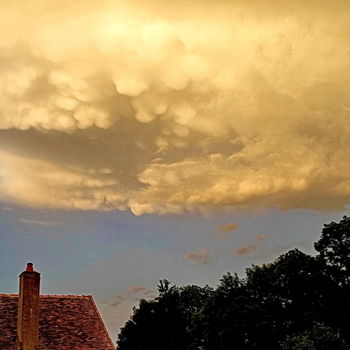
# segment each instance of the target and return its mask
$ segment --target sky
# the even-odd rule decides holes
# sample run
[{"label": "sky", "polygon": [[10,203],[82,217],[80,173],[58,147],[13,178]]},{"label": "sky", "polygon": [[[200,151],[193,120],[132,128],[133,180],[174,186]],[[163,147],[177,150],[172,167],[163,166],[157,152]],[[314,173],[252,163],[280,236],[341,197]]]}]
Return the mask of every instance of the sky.
[{"label": "sky", "polygon": [[42,292],[46,294],[93,294],[113,339],[141,298],[154,298],[158,281],[164,277],[178,285],[195,284],[215,286],[226,271],[242,274],[249,265],[272,261],[280,254],[296,247],[310,254],[324,224],[348,214],[350,201],[350,44],[349,1],[220,0],[190,1],[94,0],[53,2],[48,0],[2,0],[0,6],[0,258],[1,293],[17,292],[17,276],[30,260],[42,274]]}]

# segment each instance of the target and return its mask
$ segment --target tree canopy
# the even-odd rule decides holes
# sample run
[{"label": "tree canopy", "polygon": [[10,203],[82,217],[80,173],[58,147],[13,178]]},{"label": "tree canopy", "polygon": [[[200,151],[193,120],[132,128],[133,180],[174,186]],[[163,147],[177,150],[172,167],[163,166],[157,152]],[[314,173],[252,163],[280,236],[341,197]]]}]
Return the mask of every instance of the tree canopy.
[{"label": "tree canopy", "polygon": [[241,278],[236,274],[227,273],[221,279],[219,285],[215,288],[194,286],[177,287],[166,280],[159,281],[158,290],[158,297],[152,300],[142,300],[118,335],[118,350],[140,350],[144,349],[163,350],[224,350],[228,349],[243,350],[263,349],[276,350],[350,350],[350,217],[344,217],[337,223],[333,222],[324,226],[319,240],[314,245],[317,252],[315,256],[308,255],[295,248],[281,255],[274,261],[268,264],[258,265],[247,268],[245,277]]}]

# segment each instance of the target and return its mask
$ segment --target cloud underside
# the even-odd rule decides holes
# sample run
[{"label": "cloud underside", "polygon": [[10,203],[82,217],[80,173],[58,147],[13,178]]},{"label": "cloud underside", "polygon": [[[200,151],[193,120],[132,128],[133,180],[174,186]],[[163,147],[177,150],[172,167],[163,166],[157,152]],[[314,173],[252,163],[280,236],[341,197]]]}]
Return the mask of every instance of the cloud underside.
[{"label": "cloud underside", "polygon": [[[36,207],[93,210],[129,209],[137,215],[148,213],[175,213],[187,210],[244,210],[268,207],[285,209],[308,208],[319,210],[338,210],[350,203],[350,52],[349,45],[350,25],[347,15],[350,5],[340,0],[330,2],[273,2],[206,2],[201,7],[195,2],[172,4],[171,11],[155,0],[148,9],[135,0],[130,7],[118,2],[92,2],[52,5],[44,1],[36,1],[31,8],[17,7],[6,0],[2,4],[0,32],[12,35],[0,35],[0,199]],[[193,19],[186,13],[195,7],[197,11]]]}]

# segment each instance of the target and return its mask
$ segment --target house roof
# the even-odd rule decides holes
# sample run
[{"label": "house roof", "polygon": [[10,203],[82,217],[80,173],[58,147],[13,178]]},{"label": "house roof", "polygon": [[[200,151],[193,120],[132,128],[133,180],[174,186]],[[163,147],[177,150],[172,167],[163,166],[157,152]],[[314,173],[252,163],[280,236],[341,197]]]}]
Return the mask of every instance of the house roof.
[{"label": "house roof", "polygon": [[[115,350],[92,297],[93,296],[61,295],[40,295],[40,301],[39,324],[39,350]],[[0,350],[16,350],[16,330],[18,299],[18,295],[14,294],[0,294]]]}]

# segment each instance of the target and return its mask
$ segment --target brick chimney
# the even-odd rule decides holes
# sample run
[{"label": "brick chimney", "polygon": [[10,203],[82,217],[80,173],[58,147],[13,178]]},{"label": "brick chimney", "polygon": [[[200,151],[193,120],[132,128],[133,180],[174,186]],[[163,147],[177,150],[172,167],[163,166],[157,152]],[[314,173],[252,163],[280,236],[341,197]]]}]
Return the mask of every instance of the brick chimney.
[{"label": "brick chimney", "polygon": [[32,263],[28,263],[26,270],[20,274],[19,289],[18,314],[17,319],[17,350],[38,350],[39,317],[40,280],[40,273],[34,271]]}]

